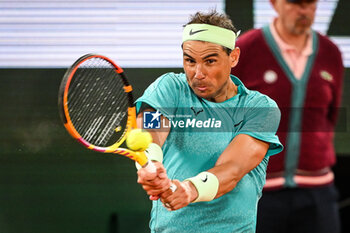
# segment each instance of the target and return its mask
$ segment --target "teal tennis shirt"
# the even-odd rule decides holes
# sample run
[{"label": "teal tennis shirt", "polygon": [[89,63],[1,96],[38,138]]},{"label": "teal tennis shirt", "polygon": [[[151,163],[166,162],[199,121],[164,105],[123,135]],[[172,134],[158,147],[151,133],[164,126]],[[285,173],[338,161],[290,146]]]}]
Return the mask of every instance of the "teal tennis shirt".
[{"label": "teal tennis shirt", "polygon": [[[139,111],[142,103],[148,104],[170,120],[168,126],[159,119],[156,125],[161,130],[170,126],[170,132],[162,148],[164,153],[163,163],[170,179],[177,179],[181,181],[214,167],[218,158],[235,136],[242,134],[246,134],[263,141],[270,143],[270,147],[263,161],[254,169],[242,178],[235,188],[221,197],[208,202],[191,203],[187,207],[174,211],[169,211],[165,209],[160,201],[153,201],[150,226],[152,232],[179,233],[177,232],[210,233],[217,232],[224,233],[255,232],[258,200],[261,196],[264,183],[269,156],[279,153],[283,148],[275,133],[278,127],[280,119],[280,112],[275,102],[267,96],[255,91],[248,90],[238,78],[231,74],[231,78],[238,87],[238,94],[224,102],[216,103],[197,97],[188,85],[185,74],[167,73],[160,77],[146,89],[144,93],[136,102],[137,111]],[[151,126],[144,123],[145,127]]]}]

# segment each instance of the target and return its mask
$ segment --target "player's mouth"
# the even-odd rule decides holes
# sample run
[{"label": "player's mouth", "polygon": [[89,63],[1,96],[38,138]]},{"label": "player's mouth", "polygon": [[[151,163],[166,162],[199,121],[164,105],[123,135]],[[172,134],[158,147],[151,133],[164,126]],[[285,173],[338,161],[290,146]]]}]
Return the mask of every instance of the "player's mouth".
[{"label": "player's mouth", "polygon": [[198,86],[196,87],[199,91],[203,92],[207,90],[207,87],[205,86]]},{"label": "player's mouth", "polygon": [[208,85],[207,85],[203,83],[194,83],[193,86],[194,88],[201,92],[203,92],[207,90],[208,89]]}]

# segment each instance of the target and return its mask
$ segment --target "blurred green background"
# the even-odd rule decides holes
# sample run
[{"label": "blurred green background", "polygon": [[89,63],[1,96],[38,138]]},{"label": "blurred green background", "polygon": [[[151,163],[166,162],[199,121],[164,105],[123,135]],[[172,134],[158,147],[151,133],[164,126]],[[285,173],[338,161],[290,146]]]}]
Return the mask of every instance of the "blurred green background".
[{"label": "blurred green background", "polygon": [[[87,150],[73,140],[65,130],[59,118],[57,106],[57,95],[59,84],[66,69],[0,69],[1,82],[0,87],[0,233],[59,233],[95,233],[148,232],[149,211],[151,204],[147,196],[136,182],[136,174],[133,162],[121,156],[101,154]],[[338,161],[335,171],[337,176],[337,185],[340,191],[340,198],[343,204],[348,200],[349,194],[347,186],[350,175],[349,169],[350,149],[349,113],[350,101],[350,70],[346,69],[346,73],[343,100],[343,107],[346,111],[344,124],[339,126],[342,130],[336,134],[336,146]],[[125,69],[130,81],[134,87],[135,98],[140,96],[145,88],[160,75],[168,71],[181,72],[182,69],[165,68],[159,69]],[[237,27],[245,31],[253,26],[252,1],[226,1],[226,11],[236,23]],[[333,35],[339,33],[350,35],[349,30],[344,32],[343,21],[350,18],[346,15],[349,10],[349,1],[339,1],[338,7],[342,9],[333,19],[332,26],[329,32]],[[341,211],[343,219],[349,215],[349,207],[345,204]],[[348,227],[344,220],[344,229]]]}]

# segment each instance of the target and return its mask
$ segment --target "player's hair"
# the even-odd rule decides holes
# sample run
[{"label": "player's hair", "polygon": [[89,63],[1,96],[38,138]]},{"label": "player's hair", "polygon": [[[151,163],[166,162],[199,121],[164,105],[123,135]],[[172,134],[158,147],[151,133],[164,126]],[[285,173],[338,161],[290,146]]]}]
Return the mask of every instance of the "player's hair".
[{"label": "player's hair", "polygon": [[[211,11],[207,13],[203,12],[198,12],[192,15],[190,15],[190,19],[188,23],[184,25],[184,27],[190,24],[207,24],[224,28],[230,30],[232,30],[236,35],[237,31],[237,30],[233,24],[233,23],[229,16],[223,13],[220,13],[215,10],[211,10]],[[223,48],[226,52],[229,55],[232,51],[232,50],[223,46]]]}]

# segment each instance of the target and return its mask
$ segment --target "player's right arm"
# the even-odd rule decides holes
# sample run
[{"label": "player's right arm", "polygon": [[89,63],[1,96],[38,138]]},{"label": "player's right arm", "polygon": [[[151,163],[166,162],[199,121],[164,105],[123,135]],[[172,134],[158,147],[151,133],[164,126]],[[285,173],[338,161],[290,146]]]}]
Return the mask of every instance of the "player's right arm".
[{"label": "player's right arm", "polygon": [[[155,143],[161,147],[164,143],[170,131],[170,127],[166,127],[168,128],[154,129],[147,129],[147,131],[151,134],[153,139],[153,143]],[[137,115],[137,120],[136,118],[137,123],[137,127],[140,127],[138,128],[143,129],[143,113],[146,112],[155,112],[156,110],[152,108],[149,107],[144,109]],[[165,121],[165,125],[169,125],[169,120],[165,117],[162,114],[161,118],[161,122]]]},{"label": "player's right arm", "polygon": [[[153,201],[159,198],[159,195],[170,188],[171,182],[168,178],[165,169],[163,165],[160,161],[153,161],[157,169],[157,174],[156,178],[152,180],[148,179],[147,171],[142,168],[138,170],[138,180],[137,182],[141,184],[144,189]],[[146,129],[151,135],[154,143],[161,147],[164,143],[170,131],[170,127],[168,128],[161,128],[161,130],[157,129]],[[156,110],[152,108],[148,107],[143,109],[137,116],[137,123],[138,127],[143,128],[143,112],[155,112]],[[165,117],[161,115],[161,122],[165,121],[166,125],[169,125],[169,120]],[[149,153],[152,157],[152,151],[149,151]]]}]

